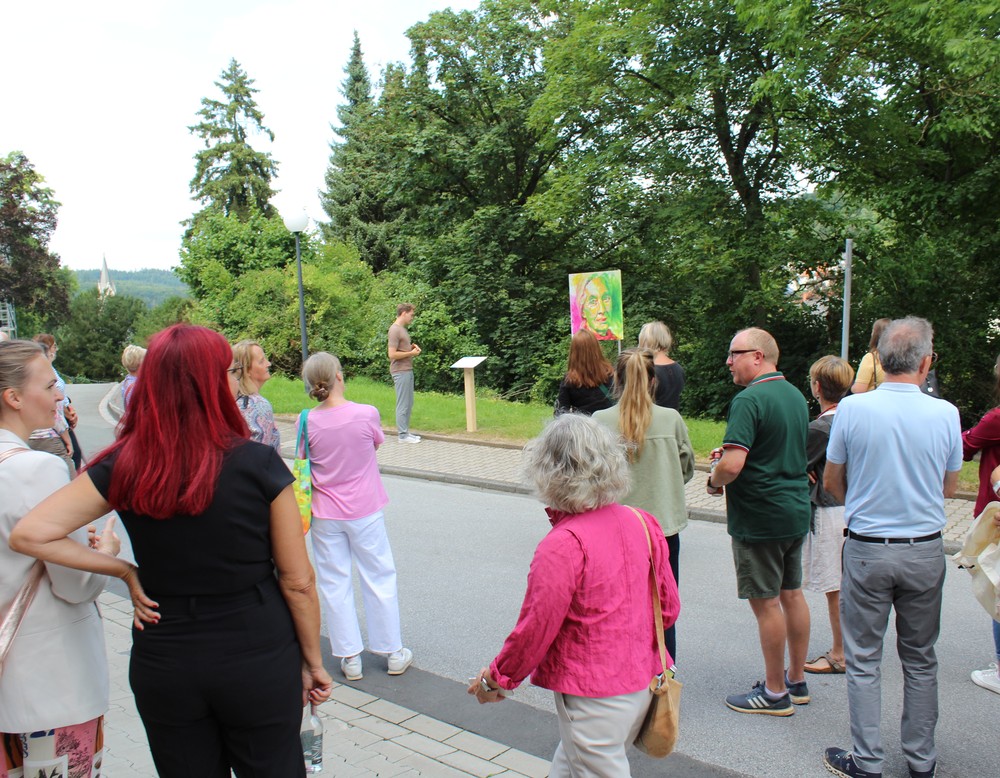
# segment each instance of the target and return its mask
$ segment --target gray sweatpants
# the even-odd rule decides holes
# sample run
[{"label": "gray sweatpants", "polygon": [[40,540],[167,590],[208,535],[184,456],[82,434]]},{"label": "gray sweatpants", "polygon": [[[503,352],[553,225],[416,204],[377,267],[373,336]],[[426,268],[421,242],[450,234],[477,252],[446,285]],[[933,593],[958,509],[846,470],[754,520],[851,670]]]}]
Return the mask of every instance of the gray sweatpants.
[{"label": "gray sweatpants", "polygon": [[400,437],[404,437],[409,434],[409,425],[414,399],[414,383],[413,370],[392,373],[396,396],[396,423]]},{"label": "gray sweatpants", "polygon": [[860,768],[872,772],[881,773],[884,754],[880,733],[881,703],[881,664],[884,639],[890,608],[896,611],[897,650],[904,674],[904,695],[901,725],[901,747],[910,768],[919,771],[930,771],[937,758],[934,736],[938,715],[937,662],[934,646],[939,634],[945,567],[942,539],[912,544],[883,544],[863,542],[848,538],[843,547],[843,575],[841,591],[841,619],[846,659],[848,696],[854,759]]}]

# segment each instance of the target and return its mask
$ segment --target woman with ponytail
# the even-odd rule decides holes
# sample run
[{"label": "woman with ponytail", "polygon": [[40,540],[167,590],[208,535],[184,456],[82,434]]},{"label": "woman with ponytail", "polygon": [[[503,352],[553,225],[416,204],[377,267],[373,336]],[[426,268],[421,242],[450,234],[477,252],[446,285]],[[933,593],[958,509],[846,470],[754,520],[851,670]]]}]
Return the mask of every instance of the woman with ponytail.
[{"label": "woman with ponytail", "polygon": [[312,540],[321,603],[325,611],[332,653],[341,658],[341,669],[347,681],[363,678],[361,651],[363,647],[352,584],[352,560],[358,567],[367,622],[370,652],[387,655],[388,675],[400,675],[412,664],[412,652],[402,645],[395,566],[385,527],[383,508],[389,501],[379,473],[376,452],[384,437],[377,408],[347,401],[340,361],[332,354],[321,352],[311,355],[304,365],[302,373],[308,394],[321,403],[306,416],[312,480]]},{"label": "woman with ponytail", "polygon": [[[615,369],[615,392],[619,399],[615,407],[594,413],[594,419],[622,436],[631,470],[631,488],[624,501],[655,516],[664,530],[670,554],[670,567],[675,581],[679,580],[679,533],[687,524],[684,485],[694,474],[694,454],[684,422],[676,410],[655,405],[653,400],[656,387],[656,379],[652,352],[644,349],[628,349],[619,356]],[[677,660],[675,630],[673,625],[665,631],[668,653]]]}]

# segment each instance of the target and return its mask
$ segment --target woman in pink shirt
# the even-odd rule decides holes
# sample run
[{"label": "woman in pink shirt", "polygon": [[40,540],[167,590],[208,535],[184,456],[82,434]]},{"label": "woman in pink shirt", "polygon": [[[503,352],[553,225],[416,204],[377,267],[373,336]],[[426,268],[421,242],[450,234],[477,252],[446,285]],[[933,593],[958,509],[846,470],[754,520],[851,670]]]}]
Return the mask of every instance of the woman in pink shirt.
[{"label": "woman in pink shirt", "polygon": [[363,647],[352,584],[352,560],[358,567],[366,616],[370,652],[388,655],[388,674],[400,675],[412,664],[412,651],[402,646],[395,566],[384,523],[383,508],[388,500],[377,466],[376,451],[384,439],[377,408],[346,401],[344,380],[339,360],[330,353],[318,352],[307,359],[302,372],[308,394],[321,403],[307,414],[307,428],[312,481],[312,541],[321,603],[325,612],[332,653],[341,658],[341,670],[348,681],[363,678],[361,651]]},{"label": "woman in pink shirt", "polygon": [[626,748],[635,738],[650,704],[650,680],[661,671],[653,614],[649,548],[641,520],[649,531],[665,627],[675,624],[680,605],[663,530],[652,515],[616,503],[629,488],[629,470],[623,448],[610,430],[579,414],[564,414],[548,425],[543,433],[526,447],[525,469],[554,526],[537,547],[529,570],[527,589],[518,622],[495,659],[481,671],[468,690],[481,703],[500,701],[530,674],[532,684],[554,691],[561,740],[553,758],[550,776],[599,775],[612,778],[629,776]]}]

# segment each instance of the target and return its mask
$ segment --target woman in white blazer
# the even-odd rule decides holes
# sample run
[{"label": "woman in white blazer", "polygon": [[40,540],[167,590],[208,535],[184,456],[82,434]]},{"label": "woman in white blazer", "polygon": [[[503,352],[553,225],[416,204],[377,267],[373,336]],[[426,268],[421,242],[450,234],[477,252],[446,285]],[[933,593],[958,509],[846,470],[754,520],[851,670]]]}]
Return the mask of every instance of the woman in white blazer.
[{"label": "woman in white blazer", "polygon": [[[108,707],[108,674],[102,623],[95,603],[107,578],[47,564],[34,599],[28,608],[0,673],[0,775],[22,766],[25,775],[91,776],[93,766],[100,763],[103,746],[103,715]],[[0,615],[5,614],[36,560],[10,550],[7,540],[15,523],[34,506],[69,481],[68,469],[58,456],[29,449],[26,442],[32,430],[51,426],[62,395],[57,387],[55,374],[41,347],[35,343],[17,340],[0,342],[0,458],[0,541]],[[89,542],[97,549],[116,556],[120,546],[111,528]],[[87,530],[80,530],[73,536],[77,542],[88,544]]]}]

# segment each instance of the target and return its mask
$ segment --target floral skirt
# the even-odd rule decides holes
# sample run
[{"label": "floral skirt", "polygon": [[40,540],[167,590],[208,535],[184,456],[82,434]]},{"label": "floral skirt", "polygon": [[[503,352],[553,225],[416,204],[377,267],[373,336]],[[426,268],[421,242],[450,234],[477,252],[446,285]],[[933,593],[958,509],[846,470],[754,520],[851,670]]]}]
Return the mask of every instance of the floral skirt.
[{"label": "floral skirt", "polygon": [[84,723],[31,733],[0,733],[0,778],[36,778],[41,775],[47,778],[100,778],[104,747],[103,716]]}]

